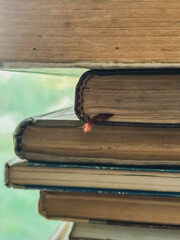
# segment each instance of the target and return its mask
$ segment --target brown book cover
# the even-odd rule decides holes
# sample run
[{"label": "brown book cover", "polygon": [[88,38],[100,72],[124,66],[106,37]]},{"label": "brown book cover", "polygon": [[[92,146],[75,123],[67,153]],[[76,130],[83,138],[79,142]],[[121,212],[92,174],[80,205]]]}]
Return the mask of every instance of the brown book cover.
[{"label": "brown book cover", "polygon": [[179,26],[180,18],[179,10],[180,4],[178,0],[169,1],[155,0],[157,1],[137,0],[130,0],[126,1],[122,0],[100,1],[90,0],[86,1],[82,0],[66,0],[52,1],[32,0],[28,2],[22,0],[20,5],[18,0],[1,0],[0,9],[0,65],[5,68],[41,67],[77,66],[91,68],[95,67],[102,68],[113,68],[143,66],[154,66],[158,67],[179,66],[180,62],[179,40],[180,34]]},{"label": "brown book cover", "polygon": [[115,194],[89,193],[82,193],[64,192],[42,191],[40,192],[39,207],[39,213],[48,219],[64,220],[85,221],[107,221],[111,222],[116,221],[134,223],[173,225],[180,225],[180,202],[178,197],[168,197],[146,196],[127,195]]},{"label": "brown book cover", "polygon": [[77,84],[75,100],[75,111],[78,117],[83,121],[87,121],[100,114],[111,114],[114,115],[105,121],[110,122],[154,124],[166,125],[171,124],[180,124],[180,69],[141,69],[127,70],[91,70],[84,73]]},{"label": "brown book cover", "polygon": [[116,125],[94,125],[93,130],[85,135],[81,128],[82,125],[75,116],[72,109],[68,109],[41,116],[32,117],[24,120],[17,127],[14,134],[14,144],[16,154],[21,158],[25,158],[31,160],[63,162],[74,162],[78,163],[83,162],[91,163],[114,164],[119,164],[132,165],[136,164],[143,165],[179,165],[179,151],[180,153],[179,143],[180,128],[174,127],[160,127],[162,126],[149,127],[138,125],[127,126],[122,124]]},{"label": "brown book cover", "polygon": [[102,124],[95,124],[91,132],[87,133],[83,133],[82,124],[75,115],[72,108],[63,110],[52,113],[34,117],[27,118],[18,125],[14,133],[14,145],[17,156],[24,159],[47,162],[86,163],[98,164],[129,165],[180,165],[180,151],[179,144],[180,128],[176,127],[158,126],[146,126],[139,124],[124,125],[120,123],[115,125],[110,124],[106,125]]}]

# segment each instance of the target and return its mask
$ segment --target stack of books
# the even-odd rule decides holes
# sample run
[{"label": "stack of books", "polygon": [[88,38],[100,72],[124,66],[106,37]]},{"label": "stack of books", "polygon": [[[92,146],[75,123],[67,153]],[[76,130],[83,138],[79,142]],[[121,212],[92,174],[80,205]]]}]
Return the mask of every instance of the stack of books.
[{"label": "stack of books", "polygon": [[8,1],[3,0],[1,6],[2,12],[0,30],[0,67],[9,68],[28,68],[41,67],[45,68],[74,67],[85,67],[89,69],[96,69],[84,73],[77,84],[75,102],[75,114],[73,107],[40,116],[30,117],[21,122],[14,133],[14,144],[17,157],[6,164],[5,169],[5,182],[8,187],[27,189],[31,190],[36,189],[40,190],[39,213],[48,219],[56,219],[76,222],[74,226],[64,223],[51,239],[69,239],[144,239],[179,239],[180,231],[176,229],[180,226],[180,68],[180,53],[179,49],[180,29],[180,0],[150,0],[87,0],[71,0],[47,1],[33,0],[28,2]]},{"label": "stack of books", "polygon": [[[115,236],[111,239],[118,239],[119,234],[130,239],[135,234],[143,235],[144,227],[152,226],[148,231],[147,240],[149,235],[160,236],[159,240],[169,236],[173,239],[177,239],[178,230],[174,231],[167,229],[180,227],[180,150],[179,146],[180,140],[180,70],[162,69],[140,70],[92,70],[83,74],[76,86],[75,109],[70,108],[39,116],[30,117],[22,121],[17,127],[14,134],[14,140],[15,152],[18,157],[7,163],[5,169],[5,183],[9,187],[40,190],[39,213],[48,219],[52,219],[77,222],[84,221],[89,223],[75,224],[70,233],[70,239],[105,239],[105,236]],[[163,231],[155,228],[168,228]]]}]

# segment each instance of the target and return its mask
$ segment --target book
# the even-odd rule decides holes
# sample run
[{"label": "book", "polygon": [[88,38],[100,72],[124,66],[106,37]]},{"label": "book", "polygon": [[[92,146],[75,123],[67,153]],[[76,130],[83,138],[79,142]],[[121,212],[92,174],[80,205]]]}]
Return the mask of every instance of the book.
[{"label": "book", "polygon": [[103,221],[112,222],[122,222],[137,223],[150,224],[173,225],[180,225],[180,201],[179,197],[170,197],[148,196],[143,196],[123,194],[111,194],[93,193],[71,192],[63,192],[45,191],[41,191],[40,194],[38,210],[40,214],[44,217],[48,219],[53,219],[67,221],[76,221],[74,222],[82,221],[99,222]]},{"label": "book", "polygon": [[9,1],[3,0],[1,6],[0,30],[1,35],[0,40],[1,45],[0,54],[0,66],[5,68],[54,67],[71,66],[93,68],[107,68],[134,67],[139,66],[146,67],[150,66],[161,67],[174,66],[179,67],[180,60],[179,45],[179,39],[180,35],[179,26],[179,22],[180,18],[179,13],[180,4],[178,0],[168,1],[164,1],[130,0],[126,1],[122,0],[100,1],[88,0],[85,5],[83,0],[55,1],[57,2],[49,1],[42,5],[42,0],[33,0],[28,5],[23,1],[21,5],[17,0],[10,2],[11,10],[9,7]]},{"label": "book", "polygon": [[118,123],[113,125],[108,122],[97,122],[93,127],[92,131],[85,134],[81,128],[82,124],[75,115],[72,108],[69,108],[40,116],[30,117],[22,121],[17,127],[14,133],[14,145],[16,154],[19,158],[26,159],[33,161],[51,162],[82,163],[120,165],[176,165],[180,165],[180,150],[179,146],[180,128],[176,125],[171,125],[162,127],[161,125],[152,126],[140,124],[128,124]]},{"label": "book", "polygon": [[62,222],[60,225],[48,239],[49,240],[69,240],[69,235],[72,230],[73,226],[73,223],[69,222]]},{"label": "book", "polygon": [[171,229],[153,228],[149,226],[144,227],[136,226],[123,226],[113,225],[103,224],[75,223],[70,235],[69,240],[87,240],[91,239],[98,240],[126,240],[124,239],[133,240],[137,239],[140,240],[147,240],[151,239],[156,240],[156,239],[161,240],[167,240],[171,239],[174,240],[178,240],[179,238],[180,230],[178,229]]},{"label": "book", "polygon": [[106,121],[115,122],[161,124],[180,124],[180,80],[179,82],[180,74],[180,69],[167,69],[131,69],[127,70],[91,70],[84,73],[81,77],[76,87],[75,106],[76,115],[82,120],[87,121],[100,114],[114,114]]},{"label": "book", "polygon": [[7,186],[17,188],[51,190],[61,190],[68,189],[72,191],[98,192],[109,193],[118,193],[123,194],[131,192],[142,194],[160,195],[171,196],[175,196],[179,195],[180,183],[180,168],[176,167],[172,168],[140,167],[115,166],[74,164],[52,163],[46,163],[30,162],[25,160],[13,159],[5,165],[5,182]]}]

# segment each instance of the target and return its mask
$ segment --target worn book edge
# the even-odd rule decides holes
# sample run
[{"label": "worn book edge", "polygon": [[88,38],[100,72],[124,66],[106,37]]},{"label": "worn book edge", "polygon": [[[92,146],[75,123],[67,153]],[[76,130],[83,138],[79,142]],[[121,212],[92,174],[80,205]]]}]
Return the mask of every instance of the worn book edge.
[{"label": "worn book edge", "polygon": [[[14,158],[10,160],[5,164],[4,169],[4,184],[5,186],[10,188],[11,187],[15,187],[13,186],[15,185],[10,182],[9,181],[9,177],[10,167],[15,164],[17,165],[20,164],[20,165],[24,164],[22,165],[26,164],[26,160],[21,160],[17,158]],[[25,188],[22,186],[24,185],[20,186],[20,188]]]},{"label": "worn book edge", "polygon": [[[120,224],[115,226],[115,225],[106,224],[106,227],[104,224],[92,223],[75,223],[75,224],[71,232],[69,239],[72,240],[79,240],[92,239],[96,240],[100,239],[104,240],[107,239],[111,240],[116,239],[127,239],[127,238],[132,240],[137,238],[138,239],[147,239],[168,239],[172,237],[172,239],[177,240],[179,235],[179,228],[167,227],[167,228],[162,226],[158,227],[151,225],[147,226],[141,225],[134,224],[136,225]],[[78,235],[77,228],[79,232],[79,234]]]},{"label": "worn book edge", "polygon": [[146,63],[139,62],[135,63],[123,63],[119,62],[119,63],[110,62],[106,63],[90,62],[84,61],[71,63],[65,62],[55,62],[57,63],[48,62],[32,61],[34,62],[28,61],[4,61],[0,61],[0,68],[8,69],[15,68],[60,68],[64,67],[69,68],[76,67],[92,69],[141,69],[156,68],[154,69],[162,68],[160,69],[170,68],[174,69],[176,68],[180,68],[180,63],[175,62],[169,63],[148,62]]},{"label": "worn book edge", "polygon": [[19,123],[16,128],[13,134],[13,138],[14,148],[15,153],[19,158],[24,159],[28,159],[28,158],[25,153],[22,149],[21,145],[22,141],[22,136],[24,131],[26,127],[31,125],[44,126],[54,127],[59,125],[60,126],[68,126],[69,122],[71,122],[71,125],[78,126],[82,125],[80,123],[73,112],[73,108],[71,106],[70,108],[58,110],[53,112],[47,113],[40,115],[29,117],[26,118]]},{"label": "worn book edge", "polygon": [[43,217],[47,219],[54,220],[59,220],[71,222],[81,222],[93,224],[101,224],[108,225],[127,226],[131,226],[138,227],[138,226],[151,228],[155,228],[174,229],[180,229],[180,227],[179,225],[167,224],[147,223],[141,222],[121,221],[104,220],[90,219],[86,219],[79,216],[80,217],[73,218],[65,216],[57,217],[49,216],[45,209],[44,208],[44,196],[46,195],[45,191],[40,191],[39,197],[38,208],[38,213]]},{"label": "worn book edge", "polygon": [[138,190],[116,189],[110,189],[86,187],[87,188],[81,187],[72,187],[56,186],[52,186],[33,184],[14,184],[10,182],[9,181],[9,174],[11,166],[16,165],[20,165],[34,167],[42,167],[46,168],[50,167],[59,168],[70,168],[93,169],[102,169],[106,170],[110,169],[116,171],[116,170],[120,170],[125,171],[123,170],[134,171],[167,172],[172,172],[179,173],[180,169],[175,167],[170,169],[171,168],[160,168],[154,167],[154,168],[143,166],[145,167],[138,167],[131,166],[133,167],[125,166],[115,166],[89,165],[75,164],[53,163],[47,163],[33,162],[19,159],[15,158],[17,159],[10,160],[5,166],[5,178],[4,182],[7,187],[11,187],[20,189],[39,190],[43,190],[71,192],[99,193],[110,194],[123,194],[134,195],[161,196],[180,197],[180,192],[154,191]]},{"label": "worn book edge", "polygon": [[[44,191],[40,191],[40,194],[38,204],[38,213],[43,217],[47,219],[58,220],[60,219],[58,218],[53,217],[51,218],[52,217],[49,218],[48,214],[44,208],[43,207],[44,205],[43,204],[44,194],[45,196]],[[60,218],[61,221],[74,222],[89,222],[89,220],[78,218],[79,219],[75,218],[66,217],[64,216],[65,217],[62,216],[61,220]]]},{"label": "worn book edge", "polygon": [[[111,69],[107,70],[95,69],[87,71],[81,76],[76,86],[75,95],[75,105],[74,109],[77,116],[80,120],[80,121],[85,122],[89,121],[90,119],[89,115],[85,113],[83,106],[84,100],[84,89],[88,81],[90,81],[94,76],[95,75],[102,76],[123,75],[136,75],[134,74],[143,75],[157,75],[159,74],[164,75],[168,74],[169,75],[173,75],[180,74],[180,69],[173,69],[169,68],[165,69],[150,68],[144,69],[134,68],[136,69]],[[138,122],[139,123],[133,122],[127,122],[129,121],[123,122],[124,121],[115,122],[110,120],[102,123],[105,124],[111,124],[116,125],[123,124],[121,125],[139,126],[162,127],[180,127],[180,123],[154,123],[148,122],[150,123]],[[98,120],[96,123],[99,124]]]}]

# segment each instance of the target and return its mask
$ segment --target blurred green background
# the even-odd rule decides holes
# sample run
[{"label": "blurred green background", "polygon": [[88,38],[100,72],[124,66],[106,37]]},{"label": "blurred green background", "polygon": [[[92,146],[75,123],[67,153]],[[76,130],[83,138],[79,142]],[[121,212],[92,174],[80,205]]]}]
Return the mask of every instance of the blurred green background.
[{"label": "blurred green background", "polygon": [[51,234],[60,224],[60,222],[47,220],[40,216],[37,211],[39,192],[35,190],[30,191],[7,188],[4,185],[4,164],[9,160],[15,156],[13,149],[12,134],[17,124],[26,117],[45,113],[68,107],[74,105],[74,94],[75,86],[79,78],[86,69],[65,69],[43,70],[47,73],[41,73],[42,69],[30,70],[36,73],[13,70],[9,71],[0,70],[0,239],[5,240],[32,240],[47,239]]}]

